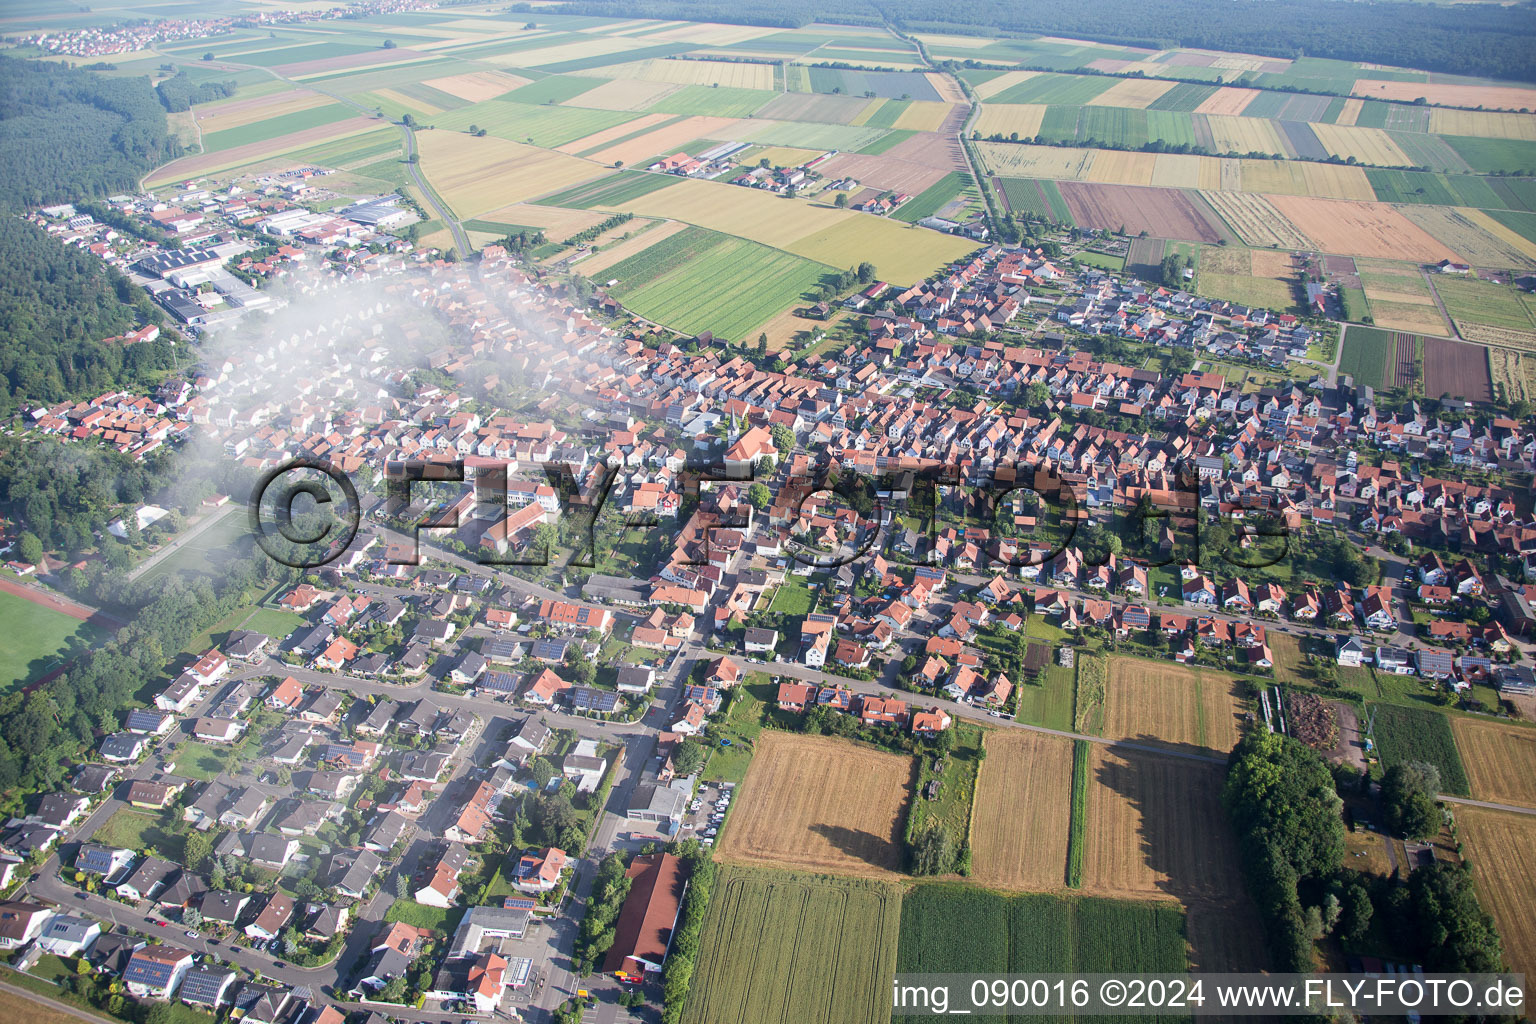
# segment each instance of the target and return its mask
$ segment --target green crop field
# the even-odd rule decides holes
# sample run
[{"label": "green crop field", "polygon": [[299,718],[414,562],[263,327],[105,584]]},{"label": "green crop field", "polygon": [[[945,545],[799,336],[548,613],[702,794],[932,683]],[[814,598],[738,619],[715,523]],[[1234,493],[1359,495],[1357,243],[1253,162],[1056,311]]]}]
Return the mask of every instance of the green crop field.
[{"label": "green crop field", "polygon": [[1087,825],[1087,795],[1090,769],[1091,749],[1089,742],[1084,740],[1074,740],[1073,772],[1071,795],[1071,812],[1067,872],[1067,884],[1073,888],[1081,887],[1083,858],[1085,849]]},{"label": "green crop field", "polygon": [[887,100],[865,121],[865,125],[870,127],[887,128],[893,127],[896,121],[911,104],[910,100]]},{"label": "green crop field", "polygon": [[1489,215],[1500,223],[1531,241],[1536,241],[1536,214],[1526,212],[1506,211],[1491,211]]},{"label": "green crop field", "polygon": [[1179,83],[1149,105],[1149,111],[1192,112],[1217,91],[1215,86],[1186,83]]},{"label": "green crop field", "polygon": [[293,152],[291,158],[328,167],[341,167],[403,152],[400,129],[388,127],[313,147]]},{"label": "green crop field", "polygon": [[1017,720],[1028,723],[1066,731],[1073,728],[1073,707],[1075,684],[1074,669],[1052,664],[1042,671],[1039,684],[1023,681],[1014,689],[1018,696]]},{"label": "green crop field", "polygon": [[690,85],[681,88],[662,97],[646,109],[650,111],[694,115],[708,115],[722,117],[747,117],[774,98],[776,94],[761,90],[726,87],[717,88],[700,85]]},{"label": "green crop field", "polygon": [[1369,386],[1379,389],[1386,386],[1387,361],[1393,354],[1393,332],[1376,328],[1351,325],[1347,328],[1338,371],[1353,377],[1357,386]]},{"label": "green crop field", "polygon": [[337,42],[333,43],[314,43],[298,46],[242,54],[229,58],[237,63],[268,67],[319,60],[361,53],[373,48],[368,46]]},{"label": "green crop field", "polygon": [[935,214],[946,204],[956,197],[963,189],[971,184],[970,175],[959,172],[951,172],[924,191],[906,202],[893,215],[894,219],[912,223]]},{"label": "green crop field", "polygon": [[1453,321],[1480,324],[1525,331],[1536,329],[1528,310],[1514,286],[1501,285],[1472,278],[1435,275],[1434,286]]},{"label": "green crop field", "polygon": [[893,129],[885,132],[880,136],[862,145],[856,152],[867,155],[877,155],[883,153],[916,134],[914,130]]},{"label": "green crop field", "polygon": [[618,206],[675,184],[682,179],[676,176],[635,171],[622,172],[582,184],[542,199],[542,204],[586,209],[599,206]]},{"label": "green crop field", "polygon": [[1010,210],[1019,213],[1027,213],[1053,221],[1068,224],[1072,223],[1071,213],[1055,182],[1050,180],[1001,178],[1002,188]]},{"label": "green crop field", "polygon": [[1038,134],[1045,139],[1058,142],[1072,142],[1078,140],[1078,127],[1079,115],[1084,108],[1076,106],[1052,106],[1047,108],[1041,122]]},{"label": "green crop field", "polygon": [[1080,105],[1096,97],[1115,84],[1116,79],[1108,76],[1083,76],[1047,73],[1039,75],[1013,86],[990,98],[989,102],[1004,104],[1047,104]]},{"label": "green crop field", "polygon": [[54,669],[73,646],[91,643],[98,636],[95,628],[69,616],[7,592],[0,592],[0,619],[7,625],[0,635],[0,694],[20,685],[24,685]]},{"label": "green crop field", "polygon": [[1196,144],[1193,119],[1190,114],[1184,112],[1150,109],[1143,112],[1146,116],[1146,132],[1148,140],[1163,140],[1169,147],[1182,145],[1191,146]]},{"label": "green crop field", "polygon": [[1530,141],[1459,136],[1445,136],[1444,141],[1475,171],[1486,173],[1509,172],[1530,175],[1536,174],[1536,144]]},{"label": "green crop field", "polygon": [[1371,704],[1370,709],[1374,717],[1373,735],[1384,767],[1406,762],[1419,761],[1432,764],[1439,769],[1444,791],[1454,795],[1468,796],[1470,792],[1468,782],[1449,722],[1444,714],[1438,711],[1387,704]]},{"label": "green crop field", "polygon": [[206,152],[215,152],[251,143],[265,141],[296,132],[333,123],[357,116],[357,110],[340,103],[334,103],[204,135],[203,144]]},{"label": "green crop field", "polygon": [[901,895],[896,887],[876,882],[724,865],[720,868],[704,923],[683,1020],[688,1024],[778,1024],[787,1020],[815,1024],[888,1024],[890,980],[896,961]]},{"label": "green crop field", "polygon": [[635,116],[630,113],[548,105],[534,105],[495,99],[436,115],[433,120],[436,127],[463,131],[473,125],[497,137],[547,148],[557,147],[591,134],[621,124]]},{"label": "green crop field", "polygon": [[573,99],[604,83],[603,79],[582,77],[570,75],[552,75],[521,87],[505,95],[506,100],[531,104],[562,103]]},{"label": "green crop field", "polygon": [[830,269],[822,264],[750,241],[692,227],[609,268],[607,274],[621,283],[612,292],[625,306],[641,316],[687,333],[714,332],[717,336],[737,340],[793,304],[802,300]]},{"label": "green crop field", "polygon": [[[1415,166],[1427,167],[1432,170],[1464,173],[1477,169],[1441,136],[1419,133],[1389,131],[1390,140],[1401,149]],[[1532,145],[1529,143],[1517,143],[1517,145]]]},{"label": "green crop field", "polygon": [[[942,883],[917,885],[902,901],[897,973],[969,973],[1181,972],[1187,969],[1184,914],[1179,905],[1168,903],[1140,903],[1092,897],[1064,897],[1042,894],[1007,895],[971,886]],[[1005,1018],[973,1015],[969,1020],[999,1022]]]},{"label": "green crop field", "polygon": [[1094,140],[1111,146],[1138,149],[1148,142],[1148,116],[1145,110],[1120,107],[1083,106],[1078,117],[1077,136],[1080,141]]},{"label": "green crop field", "polygon": [[1378,199],[1385,202],[1465,206],[1493,210],[1503,210],[1507,204],[1483,177],[1461,174],[1448,174],[1368,168],[1365,172]]}]

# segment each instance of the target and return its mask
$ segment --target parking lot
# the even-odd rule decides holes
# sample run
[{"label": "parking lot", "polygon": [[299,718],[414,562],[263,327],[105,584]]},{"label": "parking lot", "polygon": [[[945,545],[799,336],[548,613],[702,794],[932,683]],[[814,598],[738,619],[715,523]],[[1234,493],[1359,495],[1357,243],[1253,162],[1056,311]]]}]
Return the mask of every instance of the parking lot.
[{"label": "parking lot", "polygon": [[714,836],[709,834],[723,824],[724,814],[728,809],[734,789],[735,783],[705,783],[699,787],[682,822],[682,835],[695,835],[708,845],[713,845]]}]

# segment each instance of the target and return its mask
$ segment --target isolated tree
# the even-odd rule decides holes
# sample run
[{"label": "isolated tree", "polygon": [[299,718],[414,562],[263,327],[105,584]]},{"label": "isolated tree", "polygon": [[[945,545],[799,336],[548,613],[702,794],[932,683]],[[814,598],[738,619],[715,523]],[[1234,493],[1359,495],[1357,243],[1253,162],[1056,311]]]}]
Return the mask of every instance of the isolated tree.
[{"label": "isolated tree", "polygon": [[201,59],[204,61],[211,61],[215,59],[215,54],[211,51],[204,53]]},{"label": "isolated tree", "polygon": [[772,494],[768,487],[761,482],[754,482],[749,489],[747,497],[749,502],[760,511],[766,510],[772,502]]},{"label": "isolated tree", "polygon": [[834,206],[840,209],[847,208],[849,200],[847,192],[838,192],[834,199]]},{"label": "isolated tree", "polygon": [[874,280],[876,269],[872,263],[866,261],[859,264],[856,270],[856,275],[860,284],[869,284]]},{"label": "isolated tree", "polygon": [[382,48],[387,50],[396,48],[396,43],[391,39],[387,39],[382,43]]},{"label": "isolated tree", "polygon": [[793,432],[787,425],[777,423],[770,426],[770,436],[782,460],[795,446],[795,437]]}]

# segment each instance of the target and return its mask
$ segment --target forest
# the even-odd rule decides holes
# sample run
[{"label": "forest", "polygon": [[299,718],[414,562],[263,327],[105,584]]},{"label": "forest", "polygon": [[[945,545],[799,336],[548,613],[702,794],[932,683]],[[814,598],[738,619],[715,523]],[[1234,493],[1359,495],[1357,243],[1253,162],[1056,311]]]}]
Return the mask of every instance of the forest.
[{"label": "forest", "polygon": [[808,0],[745,0],[721,11],[717,0],[576,0],[563,8],[567,13],[629,18],[681,19],[797,28],[815,21],[862,24],[889,23],[902,30],[1010,34],[1040,33],[1152,48],[1182,46],[1285,57],[1310,56],[1536,82],[1536,21],[1527,5],[1461,4],[1449,5],[1390,2],[1345,3],[1340,0],[1102,0],[1089,4],[1063,4],[1042,0],[978,0],[963,5],[932,0],[868,0],[834,5]]},{"label": "forest", "polygon": [[233,81],[207,81],[195,84],[186,72],[182,71],[162,81],[155,87],[161,102],[167,111],[174,113],[189,111],[192,105],[209,102],[230,97],[237,93],[237,84]]},{"label": "forest", "polygon": [[177,145],[167,133],[166,113],[147,79],[114,79],[52,63],[26,61],[0,56],[0,265],[8,268],[0,283],[0,381],[0,413],[9,414],[24,400],[51,401],[140,384],[171,365],[172,350],[168,340],[125,347],[101,344],[101,340],[163,318],[159,310],[122,275],[80,250],[66,247],[12,214],[42,203],[80,200],[135,188],[141,175],[177,153]]},{"label": "forest", "polygon": [[169,133],[165,110],[147,78],[112,78],[55,63],[0,57],[0,207],[13,209],[134,190],[140,178],[150,169],[181,154],[179,145]]}]

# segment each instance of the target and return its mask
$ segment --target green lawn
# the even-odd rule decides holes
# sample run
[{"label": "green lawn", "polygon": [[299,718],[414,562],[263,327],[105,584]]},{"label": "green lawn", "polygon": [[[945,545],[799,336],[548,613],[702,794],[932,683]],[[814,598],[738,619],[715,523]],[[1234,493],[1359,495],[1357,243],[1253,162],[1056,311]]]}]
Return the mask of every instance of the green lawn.
[{"label": "green lawn", "polygon": [[807,587],[787,581],[776,590],[770,609],[771,612],[792,615],[804,615],[810,612],[815,602],[815,596]]},{"label": "green lawn", "polygon": [[1119,273],[1124,271],[1125,261],[1124,257],[1088,250],[1084,250],[1071,257],[1072,262],[1086,266],[1098,268],[1113,273]]},{"label": "green lawn", "polygon": [[176,774],[203,781],[209,781],[221,774],[229,772],[240,759],[236,744],[218,745],[192,741],[181,746],[176,755]]},{"label": "green lawn", "polygon": [[[757,738],[763,727],[763,714],[775,699],[777,688],[764,673],[750,673],[733,695],[725,717],[717,716],[717,722],[710,733],[711,752],[701,777],[705,781],[741,782],[745,777]],[[730,746],[720,746],[720,739],[730,739]]]},{"label": "green lawn", "polygon": [[220,520],[160,562],[144,572],[136,582],[141,589],[150,589],[159,581],[176,572],[210,574],[218,571],[226,560],[251,541],[250,525],[244,509],[223,512]]},{"label": "green lawn", "polygon": [[92,841],[111,846],[139,851],[147,849],[166,859],[178,861],[183,853],[184,839],[171,831],[168,826],[167,812],[154,812],[124,806],[115,812],[92,836]]},{"label": "green lawn", "polygon": [[1075,674],[1072,668],[1051,664],[1042,673],[1038,684],[1019,680],[1016,690],[1018,697],[1016,717],[1018,721],[1061,730],[1070,730],[1073,726],[1073,707],[1075,683]]},{"label": "green lawn", "polygon": [[387,923],[403,922],[413,926],[450,934],[456,929],[467,908],[461,906],[448,909],[434,908],[411,901],[397,899],[390,906],[384,918]]},{"label": "green lawn", "polygon": [[0,633],[0,693],[31,682],[58,667],[69,652],[93,642],[100,633],[97,629],[71,617],[9,593],[0,592],[0,619],[6,626]]},{"label": "green lawn", "polygon": [[242,628],[265,634],[279,640],[286,636],[295,629],[305,624],[305,619],[301,616],[293,613],[263,608],[258,610],[248,619],[244,621]]}]

